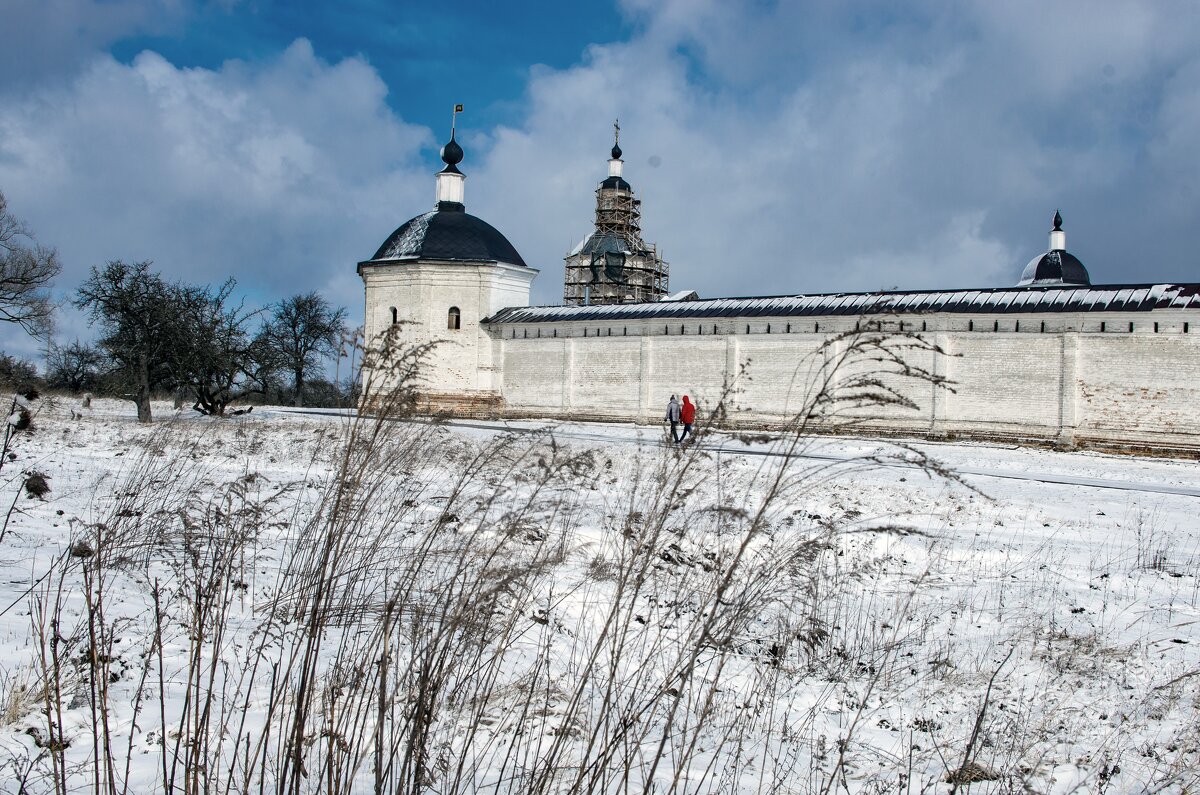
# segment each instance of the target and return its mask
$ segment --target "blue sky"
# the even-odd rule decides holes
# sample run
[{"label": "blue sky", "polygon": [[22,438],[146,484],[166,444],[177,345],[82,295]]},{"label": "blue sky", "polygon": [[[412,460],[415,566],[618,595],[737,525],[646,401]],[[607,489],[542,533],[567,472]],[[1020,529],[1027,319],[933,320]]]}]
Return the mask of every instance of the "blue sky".
[{"label": "blue sky", "polygon": [[[627,177],[644,202],[644,233],[671,261],[672,287],[711,296],[1010,285],[1027,261],[1044,250],[1052,214],[1061,207],[1071,249],[1099,282],[1200,281],[1196,266],[1200,221],[1200,8],[1191,0],[1012,2],[734,2],[730,0],[624,0],[614,3],[286,3],[261,0],[3,0],[5,25],[0,26],[0,189],[43,244],[57,246],[66,265],[57,289],[67,297],[91,267],[111,259],[150,260],[171,277],[216,284],[233,275],[256,303],[315,288],[361,317],[362,289],[354,270],[400,223],[432,206],[434,177],[453,102],[468,106],[459,123],[469,210],[499,228],[540,273],[533,301],[555,304],[561,297],[562,256],[590,230],[595,185],[604,177],[613,117],[621,117]],[[61,338],[88,335],[83,319],[67,306],[60,320]],[[31,356],[34,344],[4,333],[0,346]]]},{"label": "blue sky", "polygon": [[355,57],[365,58],[389,87],[388,106],[407,120],[443,133],[449,122],[449,108],[457,102],[471,108],[463,122],[484,129],[500,124],[520,124],[522,95],[533,63],[563,69],[577,62],[587,44],[618,40],[630,29],[630,24],[614,5],[605,3],[523,2],[404,3],[362,0],[333,3],[263,1],[259,2],[209,3],[193,7],[180,23],[166,30],[135,35],[115,42],[110,51],[117,59],[129,63],[141,50],[154,50],[177,66],[217,69],[227,59],[269,62],[298,38],[307,38],[320,58],[333,62]]}]

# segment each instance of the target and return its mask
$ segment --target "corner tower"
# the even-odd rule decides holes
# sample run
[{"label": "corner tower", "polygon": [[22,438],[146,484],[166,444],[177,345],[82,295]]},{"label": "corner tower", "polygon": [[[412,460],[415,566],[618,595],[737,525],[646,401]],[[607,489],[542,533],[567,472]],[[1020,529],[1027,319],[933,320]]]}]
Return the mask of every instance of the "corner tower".
[{"label": "corner tower", "polygon": [[[500,370],[493,341],[480,322],[503,308],[528,306],[531,284],[538,271],[528,267],[511,243],[495,227],[465,211],[465,175],[457,168],[465,153],[455,139],[453,123],[450,139],[440,152],[444,167],[436,176],[435,209],[406,221],[389,236],[370,259],[358,263],[357,270],[365,286],[365,335],[368,345],[378,345],[382,339],[399,346],[434,345],[420,377],[420,392],[435,410],[461,410],[463,406],[486,406],[489,398],[498,399]],[[374,374],[371,390],[390,388],[385,374]]]},{"label": "corner tower", "polygon": [[640,226],[641,201],[635,197],[631,186],[623,177],[622,151],[619,145],[619,123],[614,123],[615,136],[609,163],[609,175],[596,190],[595,229],[565,258],[564,305],[614,304],[656,301],[668,293],[668,265],[658,253],[656,247],[642,242]]},{"label": "corner tower", "polygon": [[1063,221],[1060,212],[1056,210],[1049,238],[1049,251],[1034,258],[1026,265],[1017,286],[1086,286],[1091,284],[1088,272],[1080,260],[1065,250],[1065,233],[1062,228]]}]

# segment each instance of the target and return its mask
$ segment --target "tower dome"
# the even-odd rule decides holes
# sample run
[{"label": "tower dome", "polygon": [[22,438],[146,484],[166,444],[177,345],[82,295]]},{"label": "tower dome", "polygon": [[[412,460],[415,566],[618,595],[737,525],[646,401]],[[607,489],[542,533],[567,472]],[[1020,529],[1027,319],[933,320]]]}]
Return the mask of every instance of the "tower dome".
[{"label": "tower dome", "polygon": [[478,217],[468,214],[462,206],[443,202],[439,208],[411,219],[396,229],[378,249],[371,261],[436,260],[470,263],[498,262],[524,266],[525,262],[509,241],[495,228]]},{"label": "tower dome", "polygon": [[1065,250],[1065,233],[1062,228],[1062,217],[1057,210],[1053,220],[1054,226],[1050,233],[1049,251],[1034,258],[1025,267],[1017,286],[1069,285],[1090,286],[1089,274],[1080,260]]},{"label": "tower dome", "polygon": [[472,263],[498,262],[525,267],[524,260],[504,235],[482,219],[466,213],[464,201],[465,176],[457,167],[464,157],[464,151],[457,142],[452,130],[451,139],[441,148],[441,158],[446,166],[437,175],[436,203],[434,210],[412,218],[393,231],[369,261],[383,263],[424,260]]}]

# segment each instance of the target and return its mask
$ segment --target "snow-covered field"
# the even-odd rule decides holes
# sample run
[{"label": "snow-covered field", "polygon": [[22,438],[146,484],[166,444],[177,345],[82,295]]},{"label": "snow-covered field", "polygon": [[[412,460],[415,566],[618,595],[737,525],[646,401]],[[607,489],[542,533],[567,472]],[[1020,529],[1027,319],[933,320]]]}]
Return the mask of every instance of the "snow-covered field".
[{"label": "snow-covered field", "polygon": [[[158,403],[152,427],[134,423],[131,403],[40,400],[32,429],[16,434],[0,474],[0,508],[8,513],[0,550],[0,792],[82,791],[180,792],[947,792],[970,783],[970,792],[1186,792],[1200,787],[1200,463],[988,446],[920,444],[905,450],[856,439],[793,440],[710,435],[683,451],[661,445],[660,428],[515,424],[511,434],[489,424],[378,423],[268,408],[226,421],[178,415]],[[950,478],[914,465],[924,453],[946,464]],[[50,491],[30,497],[24,485],[36,471]]]}]

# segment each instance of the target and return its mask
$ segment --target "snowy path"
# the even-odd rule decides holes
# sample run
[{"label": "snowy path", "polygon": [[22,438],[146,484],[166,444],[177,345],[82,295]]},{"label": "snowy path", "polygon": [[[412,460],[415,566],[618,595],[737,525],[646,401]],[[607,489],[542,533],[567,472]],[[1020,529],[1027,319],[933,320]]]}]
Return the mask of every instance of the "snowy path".
[{"label": "snowy path", "polygon": [[[994,467],[983,467],[962,463],[962,459],[991,457],[1020,448],[960,443],[904,442],[951,465],[954,471],[970,482],[975,478],[1019,481],[1155,494],[1165,494],[1200,498],[1200,477],[1195,477],[1194,462],[1083,453],[1066,453],[1028,448],[1030,455],[1070,469],[1078,469],[1076,459],[1082,458],[1093,466],[1107,464],[1104,468],[1114,470],[1139,469],[1148,464],[1172,469],[1171,475],[1187,474],[1173,483],[1165,479],[1135,480],[1036,470],[1023,471]],[[663,444],[663,432],[658,426],[594,425],[529,421],[488,421],[452,420],[445,424],[461,429],[510,433],[532,433],[551,426],[558,437],[605,444],[623,444],[643,447]],[[727,434],[719,434],[716,442],[700,442],[703,448],[715,454],[766,457],[794,457],[835,462],[849,461],[883,448],[871,440],[854,437],[821,438],[819,452],[786,453],[777,449],[776,443],[741,444]],[[298,413],[333,418],[353,415],[339,410],[270,408],[265,411],[286,414]],[[893,463],[882,466],[900,469],[914,469],[909,464]]]}]

